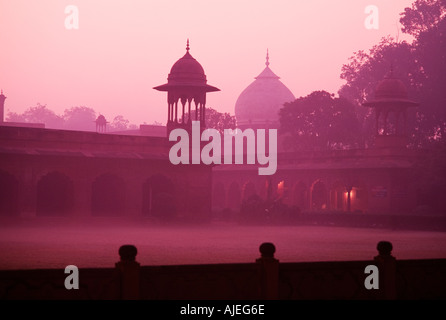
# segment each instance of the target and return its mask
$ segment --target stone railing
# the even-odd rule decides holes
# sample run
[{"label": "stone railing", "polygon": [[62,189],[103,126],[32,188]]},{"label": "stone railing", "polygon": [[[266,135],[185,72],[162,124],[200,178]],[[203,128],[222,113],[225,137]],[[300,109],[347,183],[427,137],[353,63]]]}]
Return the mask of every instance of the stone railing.
[{"label": "stone railing", "polygon": [[[260,247],[261,256],[254,263],[199,265],[150,266],[142,266],[136,261],[137,249],[131,245],[124,245],[119,249],[120,261],[116,263],[114,268],[99,268],[79,269],[79,289],[66,289],[65,284],[68,275],[61,269],[19,270],[0,270],[0,299],[20,299],[107,300],[273,300],[337,299],[350,300],[391,299],[446,299],[446,259],[424,260],[398,260],[391,256],[392,245],[387,242],[380,242],[378,246],[379,254],[369,261],[356,261],[281,263],[274,257],[275,249],[273,243],[263,243]],[[378,289],[367,289],[365,283],[372,273],[364,272],[369,265],[378,267]]]}]

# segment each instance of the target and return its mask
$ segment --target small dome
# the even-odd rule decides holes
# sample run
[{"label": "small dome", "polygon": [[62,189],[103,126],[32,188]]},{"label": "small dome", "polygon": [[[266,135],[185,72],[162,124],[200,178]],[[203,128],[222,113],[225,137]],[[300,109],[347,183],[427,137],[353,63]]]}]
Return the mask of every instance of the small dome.
[{"label": "small dome", "polygon": [[280,79],[269,67],[269,58],[267,53],[266,67],[245,90],[241,93],[236,102],[235,107],[235,114],[237,121],[238,127],[271,127],[278,126],[279,120],[279,111],[286,102],[291,102],[295,100],[293,93],[278,79]]},{"label": "small dome", "polygon": [[362,105],[368,107],[372,107],[380,105],[386,105],[391,104],[396,107],[418,106],[418,102],[411,101],[408,97],[408,91],[406,87],[402,81],[394,76],[393,70],[391,69],[388,75],[386,75],[384,79],[380,81],[375,90],[375,96],[372,100],[362,103]]},{"label": "small dome", "polygon": [[408,92],[403,82],[399,79],[395,78],[392,71],[376,86],[375,92],[375,99],[408,99]]},{"label": "small dome", "polygon": [[189,40],[187,40],[186,53],[183,57],[176,61],[172,67],[168,76],[168,82],[164,84],[153,88],[160,91],[166,91],[175,90],[179,88],[200,88],[201,91],[208,92],[218,91],[221,90],[213,86],[208,85],[205,73],[203,68],[199,62],[194,58],[193,58],[189,52]]},{"label": "small dome", "polygon": [[96,123],[99,124],[105,124],[107,123],[106,119],[103,115],[99,115],[96,120]]},{"label": "small dome", "polygon": [[206,83],[206,78],[203,67],[201,65],[197,60],[193,58],[189,52],[188,47],[186,54],[176,62],[172,67],[168,77],[169,82],[194,83]]}]

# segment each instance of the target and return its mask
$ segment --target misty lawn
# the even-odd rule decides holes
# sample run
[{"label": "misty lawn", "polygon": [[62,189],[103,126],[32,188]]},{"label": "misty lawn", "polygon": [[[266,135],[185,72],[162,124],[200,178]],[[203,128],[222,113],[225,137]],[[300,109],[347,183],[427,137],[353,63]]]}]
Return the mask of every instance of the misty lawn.
[{"label": "misty lawn", "polygon": [[273,242],[276,247],[275,257],[281,262],[337,261],[348,260],[370,260],[377,255],[376,244],[383,239],[393,243],[393,255],[398,259],[417,259],[446,258],[446,232],[413,231],[322,226],[246,226],[228,223],[214,223],[192,226],[157,226],[147,223],[131,224],[110,220],[106,225],[102,223],[76,224],[67,222],[43,226],[42,221],[39,225],[15,226],[0,226],[0,269],[64,268],[68,265],[75,265],[80,268],[95,267],[112,267],[119,260],[118,249],[122,244],[134,244],[138,250],[137,261],[144,265],[171,265],[233,263],[252,263],[260,256],[259,247],[262,242]]}]

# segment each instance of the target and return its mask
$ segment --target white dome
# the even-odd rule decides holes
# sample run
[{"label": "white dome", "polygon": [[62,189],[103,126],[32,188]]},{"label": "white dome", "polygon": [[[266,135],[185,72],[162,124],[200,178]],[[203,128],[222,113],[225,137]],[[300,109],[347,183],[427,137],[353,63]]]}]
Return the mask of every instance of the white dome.
[{"label": "white dome", "polygon": [[279,80],[280,78],[269,68],[268,55],[267,56],[266,67],[245,90],[241,93],[236,102],[235,107],[235,114],[237,121],[237,126],[241,128],[248,128],[246,127],[257,128],[278,127],[279,121],[279,111],[286,102],[291,102],[295,100],[293,93]]}]

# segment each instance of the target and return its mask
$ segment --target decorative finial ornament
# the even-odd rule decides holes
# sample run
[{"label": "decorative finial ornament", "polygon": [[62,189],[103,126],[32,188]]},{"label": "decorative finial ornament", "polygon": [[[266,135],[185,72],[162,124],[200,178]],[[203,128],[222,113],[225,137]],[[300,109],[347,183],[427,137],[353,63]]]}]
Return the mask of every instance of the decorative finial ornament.
[{"label": "decorative finial ornament", "polygon": [[269,62],[269,53],[267,48],[266,62],[267,63],[265,63],[267,67],[268,67],[270,63]]},{"label": "decorative finial ornament", "polygon": [[189,45],[189,39],[187,39],[187,44],[186,49],[188,52],[190,48]]}]

